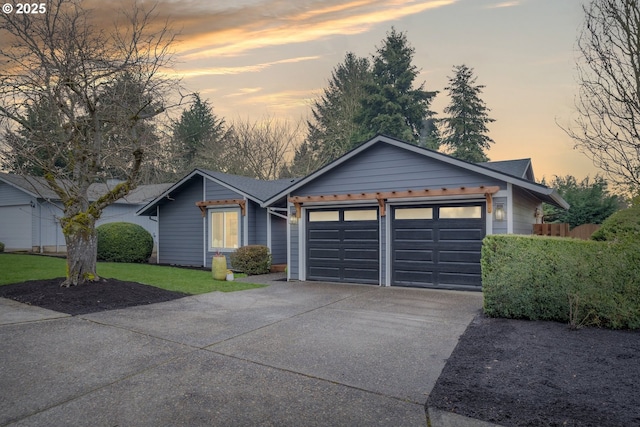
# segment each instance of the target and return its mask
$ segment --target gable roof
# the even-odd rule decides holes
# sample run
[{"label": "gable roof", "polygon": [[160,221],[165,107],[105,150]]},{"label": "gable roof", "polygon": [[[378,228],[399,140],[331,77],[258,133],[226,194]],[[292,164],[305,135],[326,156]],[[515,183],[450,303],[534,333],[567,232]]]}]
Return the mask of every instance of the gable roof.
[{"label": "gable roof", "polygon": [[158,196],[136,212],[137,215],[151,215],[155,213],[154,209],[160,202],[195,176],[201,176],[235,192],[242,196],[259,204],[264,207],[264,201],[273,195],[294,184],[300,178],[294,178],[266,181],[248,177],[201,169],[196,169],[187,175],[160,194]]},{"label": "gable roof", "polygon": [[[553,189],[537,183],[523,177],[528,175],[527,169],[523,170],[526,159],[520,161],[490,162],[482,164],[471,163],[445,154],[390,137],[383,135],[378,135],[350,151],[341,157],[294,183],[287,188],[265,201],[265,205],[272,204],[286,196],[290,193],[328,172],[376,144],[387,144],[458,167],[515,185],[534,194],[543,201],[563,208],[568,209],[570,205]],[[520,175],[513,175],[505,171],[513,172]]]},{"label": "gable roof", "polygon": [[292,178],[266,181],[242,176],[228,174],[216,171],[197,169],[202,173],[212,178],[217,182],[223,185],[225,184],[232,189],[236,190],[254,200],[261,203],[276,193],[288,187],[299,180],[301,178]]},{"label": "gable roof", "polygon": [[[31,176],[24,176],[8,173],[4,173],[0,172],[0,180],[15,188],[24,192],[35,198],[39,198],[54,201],[60,200],[57,194],[53,191],[44,178]],[[161,193],[171,186],[171,182],[162,184],[139,185],[126,196],[116,201],[115,203],[139,205],[146,203],[150,200],[154,199]],[[89,200],[94,201],[109,191],[116,184],[98,183],[94,183],[89,187],[88,192]],[[64,188],[71,185],[70,181],[62,180],[55,180],[59,185]]]},{"label": "gable roof", "polygon": [[525,179],[535,182],[531,163],[531,159],[527,158],[528,159],[523,159],[500,161],[481,162],[477,164],[493,170],[519,178]]}]

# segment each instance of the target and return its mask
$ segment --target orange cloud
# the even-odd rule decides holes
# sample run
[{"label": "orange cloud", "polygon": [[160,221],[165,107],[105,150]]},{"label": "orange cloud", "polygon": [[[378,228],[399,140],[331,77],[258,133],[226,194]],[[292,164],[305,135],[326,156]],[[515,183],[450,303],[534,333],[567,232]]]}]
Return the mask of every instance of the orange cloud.
[{"label": "orange cloud", "polygon": [[318,56],[309,56],[303,57],[292,58],[275,61],[264,63],[241,66],[215,67],[185,70],[186,71],[175,71],[175,74],[185,78],[213,75],[233,75],[247,73],[259,72],[276,65],[301,62],[318,59]]},{"label": "orange cloud", "polygon": [[518,6],[522,3],[521,2],[520,0],[515,0],[517,1],[507,1],[500,3],[495,4],[486,6],[487,9],[503,8],[510,7]]},{"label": "orange cloud", "polygon": [[[183,40],[179,48],[185,61],[211,57],[229,57],[241,55],[249,51],[265,47],[312,41],[335,35],[348,35],[361,33],[380,23],[391,21],[428,10],[452,4],[459,0],[392,0],[310,1],[303,3],[273,0],[259,2],[250,6],[220,10],[202,11],[196,16],[176,15],[174,22],[178,28],[183,27]],[[182,2],[178,7],[183,8]]]}]

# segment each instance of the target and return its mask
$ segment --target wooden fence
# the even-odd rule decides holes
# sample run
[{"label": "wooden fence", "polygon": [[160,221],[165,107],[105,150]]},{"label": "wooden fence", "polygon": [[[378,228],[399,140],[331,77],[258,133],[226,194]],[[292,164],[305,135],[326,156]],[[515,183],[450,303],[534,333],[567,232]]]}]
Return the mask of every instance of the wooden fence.
[{"label": "wooden fence", "polygon": [[548,236],[569,237],[588,240],[593,233],[601,227],[597,224],[584,224],[574,228],[573,230],[569,230],[569,224],[565,223],[548,223],[544,224],[533,224],[533,234],[536,235]]}]

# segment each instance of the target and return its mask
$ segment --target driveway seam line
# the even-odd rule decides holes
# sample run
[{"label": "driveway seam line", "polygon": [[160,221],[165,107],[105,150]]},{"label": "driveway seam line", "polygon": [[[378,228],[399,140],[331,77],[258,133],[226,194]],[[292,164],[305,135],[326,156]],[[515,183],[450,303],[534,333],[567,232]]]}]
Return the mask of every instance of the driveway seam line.
[{"label": "driveway seam line", "polygon": [[423,405],[425,403],[416,402],[408,399],[387,395],[381,392],[370,390],[356,386],[342,383],[335,380],[328,379],[309,374],[271,365],[253,360],[208,349],[204,348],[203,351],[209,352],[218,355],[231,358],[264,367],[269,368],[288,373],[293,374],[320,381],[327,382],[331,384],[337,385],[387,398],[410,404]]}]

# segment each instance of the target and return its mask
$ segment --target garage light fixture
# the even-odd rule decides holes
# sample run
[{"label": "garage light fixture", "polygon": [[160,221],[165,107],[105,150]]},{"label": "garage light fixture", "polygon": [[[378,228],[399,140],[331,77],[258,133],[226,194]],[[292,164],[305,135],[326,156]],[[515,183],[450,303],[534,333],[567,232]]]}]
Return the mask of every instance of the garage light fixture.
[{"label": "garage light fixture", "polygon": [[295,225],[298,224],[298,220],[297,216],[293,215],[290,215],[289,218],[289,222],[291,225]]},{"label": "garage light fixture", "polygon": [[497,204],[495,210],[495,220],[500,221],[504,221],[505,217],[505,213],[504,204]]}]

